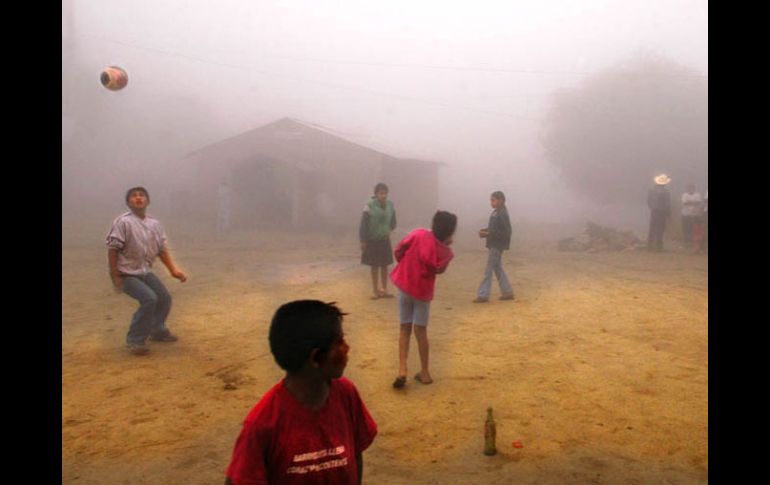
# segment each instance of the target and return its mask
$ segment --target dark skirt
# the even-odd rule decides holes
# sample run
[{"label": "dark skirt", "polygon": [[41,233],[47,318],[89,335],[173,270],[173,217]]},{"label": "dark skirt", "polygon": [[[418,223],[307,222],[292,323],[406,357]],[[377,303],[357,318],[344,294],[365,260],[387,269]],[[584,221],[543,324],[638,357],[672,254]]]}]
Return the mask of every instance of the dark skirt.
[{"label": "dark skirt", "polygon": [[373,240],[367,241],[366,249],[362,252],[361,263],[370,266],[388,266],[394,262],[390,238],[382,240]]}]

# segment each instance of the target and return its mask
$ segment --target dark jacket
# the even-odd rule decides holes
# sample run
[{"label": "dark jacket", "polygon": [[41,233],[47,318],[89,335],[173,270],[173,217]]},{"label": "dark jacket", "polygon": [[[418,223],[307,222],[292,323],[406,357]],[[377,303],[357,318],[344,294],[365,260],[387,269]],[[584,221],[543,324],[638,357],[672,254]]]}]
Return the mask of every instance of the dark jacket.
[{"label": "dark jacket", "polygon": [[498,209],[494,210],[490,216],[488,224],[488,235],[486,239],[486,247],[502,250],[508,250],[510,246],[511,233],[512,231],[507,209],[504,205]]},{"label": "dark jacket", "polygon": [[649,208],[653,211],[661,211],[667,213],[669,213],[671,209],[671,201],[669,192],[665,186],[655,186],[649,190],[647,200]]}]

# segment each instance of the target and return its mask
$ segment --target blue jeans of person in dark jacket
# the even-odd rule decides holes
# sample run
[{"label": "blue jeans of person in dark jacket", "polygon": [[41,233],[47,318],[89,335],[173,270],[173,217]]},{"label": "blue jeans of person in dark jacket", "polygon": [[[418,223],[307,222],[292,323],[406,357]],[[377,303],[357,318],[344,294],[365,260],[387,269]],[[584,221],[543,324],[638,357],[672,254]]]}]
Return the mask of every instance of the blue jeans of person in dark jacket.
[{"label": "blue jeans of person in dark jacket", "polygon": [[147,338],[151,334],[155,336],[161,336],[169,333],[165,323],[171,307],[171,296],[159,278],[149,271],[144,275],[123,275],[122,279],[123,291],[133,298],[139,301],[140,305],[139,309],[134,313],[126,339],[127,343],[140,344],[144,343]]},{"label": "blue jeans of person in dark jacket", "polygon": [[501,259],[502,255],[502,250],[490,247],[489,250],[487,264],[485,270],[484,277],[478,289],[477,296],[480,298],[488,299],[491,291],[492,273],[494,273],[499,283],[501,292],[503,296],[513,296],[513,289],[503,268]]}]

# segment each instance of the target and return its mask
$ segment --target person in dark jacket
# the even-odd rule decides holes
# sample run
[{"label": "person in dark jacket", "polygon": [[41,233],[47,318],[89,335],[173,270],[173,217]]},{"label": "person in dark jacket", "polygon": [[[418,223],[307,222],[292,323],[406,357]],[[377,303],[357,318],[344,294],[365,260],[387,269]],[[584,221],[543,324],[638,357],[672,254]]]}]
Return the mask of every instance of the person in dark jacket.
[{"label": "person in dark jacket", "polygon": [[649,190],[647,200],[651,213],[647,246],[649,251],[661,252],[663,249],[663,237],[668,219],[669,219],[671,211],[671,197],[666,185],[670,183],[671,179],[664,173],[654,178],[655,186]]},{"label": "person in dark jacket", "polygon": [[374,194],[364,207],[359,228],[359,236],[362,252],[361,263],[371,267],[371,274],[373,295],[371,299],[390,298],[394,296],[387,291],[388,266],[393,263],[393,252],[389,236],[396,226],[396,216],[393,203],[388,198],[388,186],[383,183],[378,183],[374,189]]},{"label": "person in dark jacket", "polygon": [[487,263],[483,279],[477,291],[477,298],[472,301],[476,303],[484,303],[489,301],[493,271],[497,278],[501,292],[500,300],[514,300],[513,289],[503,268],[501,259],[503,251],[510,249],[511,226],[505,202],[505,195],[500,191],[494,191],[490,197],[490,203],[493,211],[489,218],[488,227],[479,231],[479,238],[486,238],[486,246],[489,250]]}]

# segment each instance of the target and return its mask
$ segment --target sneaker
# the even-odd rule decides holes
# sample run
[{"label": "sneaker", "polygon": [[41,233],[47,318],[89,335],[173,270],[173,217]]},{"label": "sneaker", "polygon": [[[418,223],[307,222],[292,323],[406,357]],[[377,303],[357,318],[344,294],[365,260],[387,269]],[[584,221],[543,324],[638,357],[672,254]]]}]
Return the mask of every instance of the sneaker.
[{"label": "sneaker", "polygon": [[175,342],[179,339],[176,336],[170,333],[166,333],[166,334],[151,336],[150,335],[149,340],[157,342]]},{"label": "sneaker", "polygon": [[128,343],[127,346],[129,352],[135,355],[144,355],[149,352],[149,348],[143,343]]},{"label": "sneaker", "polygon": [[487,298],[478,297],[471,301],[474,303],[485,303],[489,301],[489,299]]},{"label": "sneaker", "polygon": [[514,295],[512,294],[508,295],[503,295],[499,297],[499,300],[514,300]]},{"label": "sneaker", "polygon": [[392,385],[393,388],[399,389],[404,387],[406,383],[406,376],[398,376],[394,381]]}]

